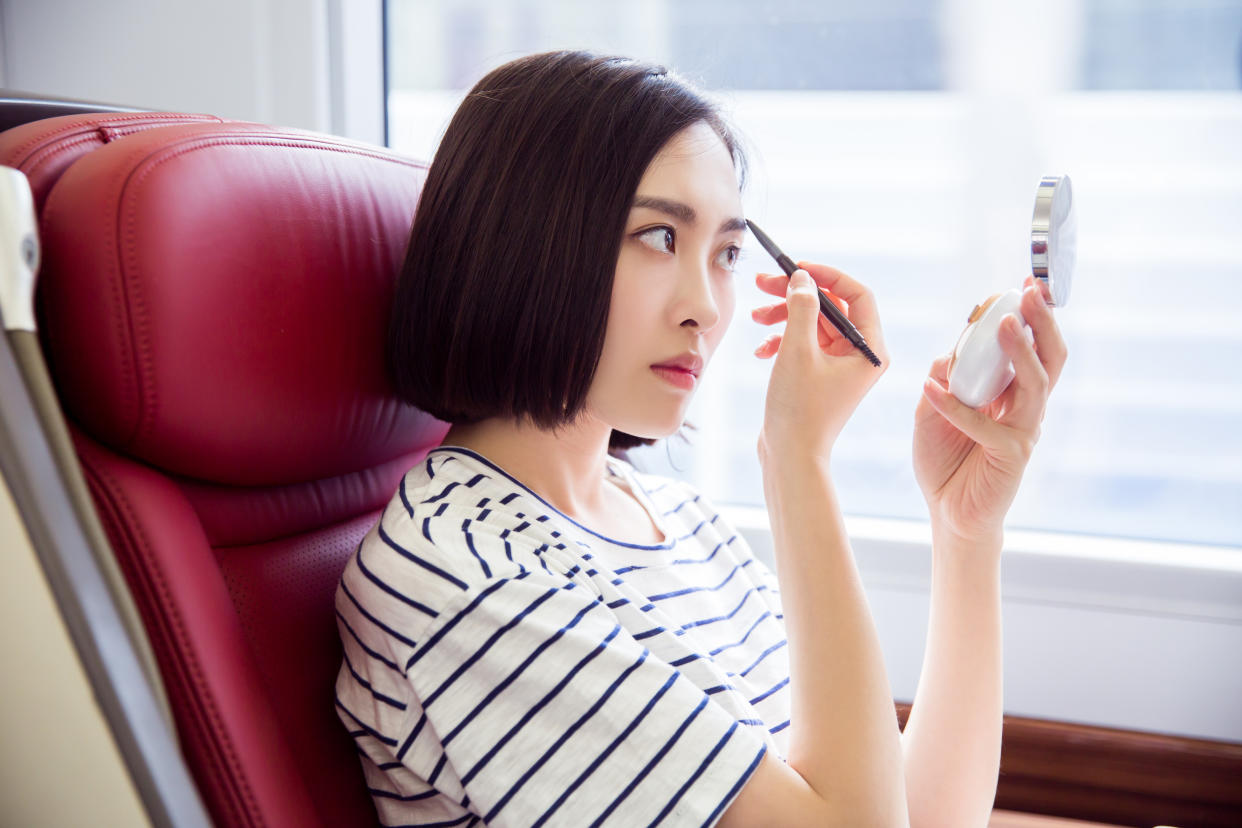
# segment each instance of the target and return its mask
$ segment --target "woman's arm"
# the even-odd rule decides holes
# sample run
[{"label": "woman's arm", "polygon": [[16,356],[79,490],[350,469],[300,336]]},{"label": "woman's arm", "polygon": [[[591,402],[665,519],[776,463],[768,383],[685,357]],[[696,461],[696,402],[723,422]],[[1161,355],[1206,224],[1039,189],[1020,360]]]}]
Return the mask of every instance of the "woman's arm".
[{"label": "woman's arm", "polygon": [[942,535],[933,538],[931,602],[926,650],[914,703],[902,739],[911,828],[986,826],[994,802],[999,772],[1003,712],[1000,562],[1000,537],[973,543]]},{"label": "woman's arm", "polygon": [[1015,324],[1003,325],[999,341],[1014,364],[1016,378],[1001,396],[981,410],[972,410],[947,393],[947,356],[934,362],[916,413],[913,467],[929,507],[933,540],[933,576],[928,638],[922,674],[902,743],[912,826],[986,826],[995,795],[999,772],[1003,714],[1000,567],[1004,520],[1039,435],[1048,397],[1062,370],[1067,356],[1065,344],[1040,290],[1029,277],[1020,308],[1034,335],[1031,342]]},{"label": "woman's arm", "polygon": [[[789,281],[787,302],[756,311],[756,320],[770,323],[788,318],[785,334],[771,337],[756,353],[776,352],[759,448],[789,644],[792,703],[788,763],[768,754],[721,821],[721,825],[908,826],[900,737],[881,648],[848,540],[830,473],[831,448],[842,426],[880,373],[834,331],[819,323],[818,302],[810,279],[799,273]],[[850,318],[886,363],[873,297],[865,288],[832,268],[805,265],[818,283],[848,301]],[[759,277],[760,287],[774,294],[781,284]]]}]

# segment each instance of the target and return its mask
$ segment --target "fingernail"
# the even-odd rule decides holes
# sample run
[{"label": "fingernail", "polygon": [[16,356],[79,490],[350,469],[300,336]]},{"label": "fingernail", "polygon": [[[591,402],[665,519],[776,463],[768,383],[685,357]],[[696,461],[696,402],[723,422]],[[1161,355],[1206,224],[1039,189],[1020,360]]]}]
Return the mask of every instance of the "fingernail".
[{"label": "fingernail", "polygon": [[791,294],[799,292],[811,292],[813,283],[808,272],[799,268],[790,277],[787,289],[787,294]]}]

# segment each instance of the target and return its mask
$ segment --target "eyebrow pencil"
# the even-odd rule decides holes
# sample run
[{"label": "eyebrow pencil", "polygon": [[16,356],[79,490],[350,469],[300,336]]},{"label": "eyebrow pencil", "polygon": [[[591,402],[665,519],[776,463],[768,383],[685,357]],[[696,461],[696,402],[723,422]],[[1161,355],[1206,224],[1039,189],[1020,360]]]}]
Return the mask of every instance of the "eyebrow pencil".
[{"label": "eyebrow pencil", "polygon": [[[817,289],[821,314],[825,316],[843,336],[859,349],[874,366],[881,367],[881,362],[866,342],[862,335],[839,308],[829,300],[822,290]],[[746,223],[765,250],[773,257],[788,277],[798,269],[795,263],[753,222],[747,219]]]}]

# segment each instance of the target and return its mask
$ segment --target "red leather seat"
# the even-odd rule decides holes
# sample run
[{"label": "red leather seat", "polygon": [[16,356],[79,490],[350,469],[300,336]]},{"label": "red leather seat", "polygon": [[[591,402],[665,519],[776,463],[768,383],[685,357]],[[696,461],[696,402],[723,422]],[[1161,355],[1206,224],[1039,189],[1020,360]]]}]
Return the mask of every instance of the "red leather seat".
[{"label": "red leather seat", "polygon": [[49,189],[41,216],[43,260],[38,286],[50,366],[98,510],[149,633],[173,709],[184,755],[217,825],[358,825],[376,822],[354,750],[333,709],[333,684],[341,657],[331,600],[342,566],[408,469],[444,437],[445,425],[395,400],[383,370],[383,343],[393,285],[426,166],[377,148],[326,136],[242,124],[194,123],[149,129],[75,158]]},{"label": "red leather seat", "polygon": [[187,123],[226,123],[223,119],[211,115],[157,112],[132,113],[89,113],[48,118],[17,126],[0,134],[0,164],[22,170],[30,184],[37,212],[41,209],[52,186],[69,166],[85,154],[123,137],[154,128]]}]

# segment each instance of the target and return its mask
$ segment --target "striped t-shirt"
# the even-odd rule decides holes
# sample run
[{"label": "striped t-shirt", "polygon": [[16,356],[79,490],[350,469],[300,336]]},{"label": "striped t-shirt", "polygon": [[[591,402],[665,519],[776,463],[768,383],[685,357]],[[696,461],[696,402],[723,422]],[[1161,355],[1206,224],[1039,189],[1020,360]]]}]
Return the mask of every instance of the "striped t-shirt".
[{"label": "striped t-shirt", "polygon": [[397,492],[349,561],[335,599],[345,657],[336,685],[338,714],[355,739],[373,800],[384,825],[457,826],[711,825],[722,815],[768,749],[785,756],[790,704],[787,649],[776,578],[705,499],[684,483],[639,473],[624,461],[609,457],[607,473],[633,493],[665,536],[660,545],[638,545],[610,539],[570,519],[485,458],[463,448],[441,447],[405,475]]}]

